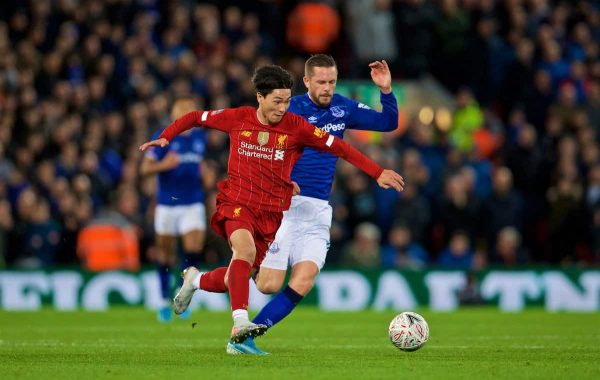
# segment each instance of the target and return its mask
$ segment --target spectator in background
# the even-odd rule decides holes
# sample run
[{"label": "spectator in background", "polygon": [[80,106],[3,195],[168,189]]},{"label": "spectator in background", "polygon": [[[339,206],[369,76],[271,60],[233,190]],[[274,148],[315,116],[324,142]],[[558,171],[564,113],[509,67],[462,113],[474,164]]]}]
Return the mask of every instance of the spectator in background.
[{"label": "spectator in background", "polygon": [[9,245],[8,238],[9,240],[9,232],[13,229],[14,223],[11,212],[10,207],[10,203],[4,199],[0,199],[0,268],[4,268],[6,264],[4,259],[8,256],[7,252]]},{"label": "spectator in background", "polygon": [[505,79],[500,88],[499,98],[503,106],[504,113],[510,111],[517,105],[522,105],[525,101],[527,90],[532,81],[533,75],[533,65],[534,51],[535,47],[531,40],[523,38],[517,43],[516,50],[516,58],[507,68]]},{"label": "spectator in background", "polygon": [[512,267],[521,265],[525,265],[529,263],[529,256],[527,250],[522,246],[521,235],[517,229],[510,226],[508,226],[501,229],[498,233],[495,239],[495,244],[490,259],[491,264]]},{"label": "spectator in background", "polygon": [[419,193],[419,189],[411,182],[407,183],[396,205],[394,217],[394,223],[406,226],[410,231],[411,240],[420,243],[426,242],[431,220],[431,210],[429,202],[424,196]]},{"label": "spectator in background", "polygon": [[[302,52],[311,54],[327,52],[332,44],[338,37],[341,25],[339,16],[334,8],[324,2],[300,2],[291,12],[288,16],[286,31],[287,42],[292,46]],[[381,59],[382,55],[377,55],[377,59]]]},{"label": "spectator in background", "polygon": [[474,268],[474,264],[475,252],[470,248],[471,241],[467,233],[457,229],[451,236],[448,245],[440,254],[437,261],[440,266],[446,268],[467,270]]},{"label": "spectator in background", "polygon": [[449,135],[451,143],[458,148],[461,152],[468,153],[474,148],[474,135],[479,129],[483,127],[484,120],[484,116],[470,89],[463,87],[456,94],[457,109],[454,113],[451,129]]},{"label": "spectator in background", "polygon": [[434,5],[427,1],[423,0],[407,0],[393,2],[393,9],[396,21],[396,26],[395,31],[398,38],[399,57],[401,58],[401,71],[406,78],[417,78],[427,74],[431,64],[431,51],[434,40],[433,32],[436,19],[436,11]]},{"label": "spectator in background", "polygon": [[583,227],[583,211],[582,206],[583,194],[581,185],[572,178],[567,178],[563,177],[558,179],[557,184],[549,189],[547,195],[547,200],[549,204],[548,217],[548,230],[547,253],[545,259],[551,263],[564,263],[573,262],[576,258],[576,249],[578,244],[582,242],[585,231]]},{"label": "spectator in background", "polygon": [[481,227],[480,219],[481,215],[481,205],[479,200],[467,191],[467,181],[464,174],[459,173],[449,177],[446,182],[445,187],[445,192],[440,204],[440,208],[437,217],[435,229],[441,229],[441,233],[443,237],[443,245],[447,244],[456,231],[461,231],[461,234],[467,234],[469,242],[474,241],[479,235]]},{"label": "spectator in background", "polygon": [[425,268],[428,262],[428,255],[424,248],[417,242],[413,240],[411,230],[408,224],[404,223],[396,223],[389,232],[388,243],[382,249],[382,268],[414,269],[421,269]]},{"label": "spectator in background", "polygon": [[354,236],[345,248],[343,255],[342,263],[344,266],[365,269],[375,269],[381,267],[381,250],[380,246],[381,240],[381,234],[379,228],[374,224],[367,222],[363,222],[356,227],[354,231]]},{"label": "spectator in background", "polygon": [[394,15],[391,8],[392,4],[392,0],[350,0],[343,2],[347,15],[347,27],[353,43],[354,50],[359,61],[365,64],[378,59],[386,59],[394,68],[398,53],[398,47],[394,31],[395,25]]},{"label": "spectator in background", "polygon": [[470,25],[470,16],[468,12],[459,5],[457,0],[440,0],[439,10],[441,15],[435,24],[435,34],[433,48],[432,61],[434,65],[431,70],[450,91],[455,92],[460,86],[468,84],[468,76],[464,71],[466,70],[465,57],[467,37],[467,33]]},{"label": "spectator in background", "polygon": [[523,201],[520,195],[513,189],[513,176],[509,169],[505,167],[500,167],[495,170],[493,174],[493,192],[483,203],[484,207],[482,220],[485,220],[486,236],[488,247],[495,247],[495,239],[501,229],[508,226],[512,226],[522,232],[523,210]]},{"label": "spectator in background", "polygon": [[[594,126],[600,126],[600,80],[591,80],[588,87],[587,97],[587,101],[584,106],[584,109],[587,114],[590,124]],[[600,128],[596,127],[596,139],[600,139]]]},{"label": "spectator in background", "polygon": [[119,189],[112,210],[108,209],[103,211],[96,217],[90,220],[80,232],[77,239],[77,254],[82,266],[85,270],[94,272],[120,269],[132,271],[138,271],[140,266],[139,236],[135,226],[119,210],[125,210],[130,207],[136,207],[131,205],[135,199],[131,198],[132,192],[127,189]]},{"label": "spectator in background", "polygon": [[32,211],[30,221],[25,227],[24,236],[25,259],[20,261],[20,265],[30,268],[38,268],[51,267],[56,265],[56,256],[58,252],[59,242],[61,234],[61,229],[59,224],[51,218],[49,203],[43,198],[39,198]]}]

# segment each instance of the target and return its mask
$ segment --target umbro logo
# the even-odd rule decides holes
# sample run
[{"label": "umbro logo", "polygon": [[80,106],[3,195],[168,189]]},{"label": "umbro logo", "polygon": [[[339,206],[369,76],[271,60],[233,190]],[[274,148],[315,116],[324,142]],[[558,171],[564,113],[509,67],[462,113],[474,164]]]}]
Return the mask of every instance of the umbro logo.
[{"label": "umbro logo", "polygon": [[308,122],[313,124],[317,122],[318,120],[318,118],[314,116],[310,116],[307,118]]}]

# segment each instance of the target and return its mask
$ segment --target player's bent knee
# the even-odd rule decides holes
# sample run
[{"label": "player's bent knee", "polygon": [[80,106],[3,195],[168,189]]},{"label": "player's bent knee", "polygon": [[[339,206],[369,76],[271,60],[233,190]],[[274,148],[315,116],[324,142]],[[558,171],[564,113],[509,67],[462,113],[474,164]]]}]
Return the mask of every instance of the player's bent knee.
[{"label": "player's bent knee", "polygon": [[307,295],[313,287],[314,285],[315,279],[306,277],[307,278],[296,279],[290,280],[289,286],[293,289],[298,293],[303,296]]},{"label": "player's bent knee", "polygon": [[257,289],[264,294],[274,294],[278,292],[281,288],[283,284],[282,281],[278,281],[275,279],[263,277],[261,280],[260,274],[256,282]]},{"label": "player's bent knee", "polygon": [[317,276],[319,272],[317,266],[313,263],[304,262],[306,263],[301,263],[295,266],[292,271],[292,275],[289,283],[290,287],[300,294],[304,296],[308,294],[313,287]]},{"label": "player's bent knee", "polygon": [[261,293],[268,294],[273,294],[278,292],[282,288],[285,278],[286,271],[275,270],[275,269],[261,267],[261,269],[255,279],[256,284],[257,288]]}]

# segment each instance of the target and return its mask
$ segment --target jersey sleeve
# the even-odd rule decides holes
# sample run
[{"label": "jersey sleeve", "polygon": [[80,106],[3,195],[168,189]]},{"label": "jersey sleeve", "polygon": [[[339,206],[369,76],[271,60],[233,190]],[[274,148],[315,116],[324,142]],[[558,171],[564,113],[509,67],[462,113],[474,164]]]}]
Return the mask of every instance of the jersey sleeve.
[{"label": "jersey sleeve", "polygon": [[384,169],[355,148],[338,138],[319,128],[312,125],[300,117],[298,117],[299,140],[302,145],[311,147],[321,151],[331,153],[349,162],[363,171],[370,176],[375,179],[379,178]]},{"label": "jersey sleeve", "polygon": [[397,129],[398,125],[398,108],[397,101],[393,93],[393,91],[388,94],[380,93],[380,99],[382,106],[382,112],[376,111],[367,106],[352,99],[348,99],[350,112],[349,121],[347,128],[352,129],[388,132]]},{"label": "jersey sleeve", "polygon": [[216,129],[225,132],[229,132],[232,127],[231,121],[235,119],[236,113],[236,109],[220,109],[222,110],[204,111],[192,111],[177,119],[172,123],[160,134],[160,138],[165,138],[169,141],[171,141],[179,134],[196,126],[202,126],[207,128]]}]

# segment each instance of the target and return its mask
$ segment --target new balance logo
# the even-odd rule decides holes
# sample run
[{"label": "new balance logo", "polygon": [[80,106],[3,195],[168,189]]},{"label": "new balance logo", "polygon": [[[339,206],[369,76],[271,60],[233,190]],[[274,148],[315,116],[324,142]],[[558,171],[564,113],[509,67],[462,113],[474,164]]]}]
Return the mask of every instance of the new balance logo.
[{"label": "new balance logo", "polygon": [[284,155],[285,151],[283,150],[275,150],[274,160],[282,160],[284,159]]}]

